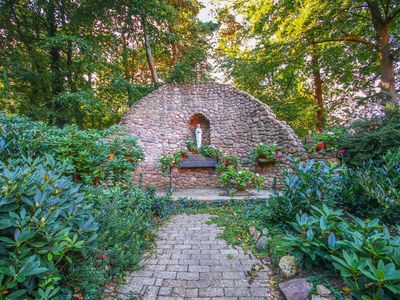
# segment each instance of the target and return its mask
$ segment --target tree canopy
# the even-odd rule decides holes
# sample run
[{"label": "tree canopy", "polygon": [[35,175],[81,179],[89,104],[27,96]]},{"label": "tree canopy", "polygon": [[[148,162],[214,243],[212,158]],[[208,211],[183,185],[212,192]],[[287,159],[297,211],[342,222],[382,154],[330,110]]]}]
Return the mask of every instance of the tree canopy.
[{"label": "tree canopy", "polygon": [[116,122],[129,105],[150,91],[161,82],[191,80],[195,75],[193,71],[194,66],[204,62],[207,49],[207,36],[217,27],[211,23],[202,23],[196,17],[202,5],[198,1],[168,0],[149,0],[97,1],[89,0],[77,1],[69,0],[27,1],[4,0],[1,4],[0,29],[0,38],[2,46],[0,50],[1,73],[0,105],[10,112],[19,113],[55,124],[77,123],[80,127],[105,127]]},{"label": "tree canopy", "polygon": [[232,77],[235,84],[257,96],[274,107],[280,117],[284,118],[300,132],[312,127],[323,128],[327,123],[326,117],[331,112],[348,107],[350,115],[354,115],[354,106],[359,107],[367,101],[378,104],[375,81],[379,78],[380,98],[385,102],[397,102],[396,87],[399,88],[399,80],[395,75],[399,67],[398,61],[400,34],[400,4],[395,1],[361,1],[279,0],[256,0],[246,1],[236,0],[219,11],[219,19],[222,24],[219,37],[219,55],[221,63]]}]

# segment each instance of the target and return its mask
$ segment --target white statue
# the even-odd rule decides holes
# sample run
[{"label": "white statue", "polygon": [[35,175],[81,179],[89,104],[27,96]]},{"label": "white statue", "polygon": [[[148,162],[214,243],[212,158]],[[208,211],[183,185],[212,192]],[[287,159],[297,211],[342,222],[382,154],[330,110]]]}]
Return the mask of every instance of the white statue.
[{"label": "white statue", "polygon": [[198,125],[197,123],[197,127],[195,131],[196,141],[197,148],[200,149],[202,145],[202,130],[199,123]]}]

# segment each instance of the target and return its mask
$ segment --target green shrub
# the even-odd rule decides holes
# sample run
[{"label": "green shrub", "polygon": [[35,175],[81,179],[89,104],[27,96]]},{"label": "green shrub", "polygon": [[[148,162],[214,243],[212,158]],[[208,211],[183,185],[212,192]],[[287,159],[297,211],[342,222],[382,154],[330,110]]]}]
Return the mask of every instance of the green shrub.
[{"label": "green shrub", "polygon": [[337,205],[360,217],[378,217],[388,224],[397,224],[400,220],[400,149],[396,152],[389,152],[381,158],[379,162],[369,161],[356,168],[346,168],[339,186],[339,191],[337,197]]},{"label": "green shrub", "polygon": [[399,108],[392,108],[385,111],[386,116],[378,117],[353,123],[344,135],[338,140],[339,147],[347,150],[344,156],[344,160],[348,165],[355,166],[360,166],[365,162],[370,160],[379,161],[383,155],[390,151],[396,151],[400,146],[400,113]]},{"label": "green shrub", "polygon": [[284,180],[284,186],[281,191],[273,193],[269,198],[265,218],[267,222],[276,223],[289,222],[293,220],[297,212],[309,212],[312,205],[316,205],[324,203],[334,203],[340,180],[344,169],[339,164],[328,164],[322,161],[317,161],[311,160],[304,163],[297,162],[292,171],[287,171]]},{"label": "green shrub", "polygon": [[85,299],[98,299],[101,295],[101,286],[111,279],[122,279],[124,271],[136,269],[144,251],[153,245],[155,233],[154,228],[157,219],[167,217],[174,211],[171,199],[167,197],[157,197],[153,191],[145,192],[131,185],[126,187],[122,186],[112,187],[89,187],[85,188],[86,201],[93,204],[91,211],[99,225],[98,236],[92,248],[86,249],[85,255],[75,261],[65,282],[85,295]]},{"label": "green shrub", "polygon": [[364,221],[358,218],[350,216],[345,216],[342,210],[336,210],[324,205],[319,207],[313,206],[310,215],[305,213],[296,215],[296,222],[292,222],[292,229],[295,234],[289,234],[287,238],[292,252],[300,264],[309,267],[313,265],[337,270],[341,275],[345,283],[351,290],[351,295],[359,299],[394,299],[400,295],[400,236],[390,235],[388,228],[380,224],[378,219]]},{"label": "green shrub", "polygon": [[0,116],[0,158],[27,156],[37,157],[51,154],[56,160],[66,162],[74,167],[67,175],[73,175],[74,181],[97,185],[101,182],[113,183],[126,179],[144,157],[144,152],[137,144],[136,138],[122,133],[118,127],[112,127],[106,130],[81,130],[75,125],[66,126],[62,128],[48,126],[40,122],[34,122],[25,118]]},{"label": "green shrub", "polygon": [[59,293],[59,285],[66,263],[72,263],[74,252],[79,251],[96,236],[91,234],[97,230],[97,225],[90,213],[90,205],[84,202],[84,196],[79,192],[80,186],[73,183],[70,178],[63,176],[71,166],[57,162],[51,157],[33,159],[29,158],[9,160],[0,163],[0,189],[1,193],[0,202],[0,295],[5,295],[9,299],[15,299],[29,297],[50,299]]}]

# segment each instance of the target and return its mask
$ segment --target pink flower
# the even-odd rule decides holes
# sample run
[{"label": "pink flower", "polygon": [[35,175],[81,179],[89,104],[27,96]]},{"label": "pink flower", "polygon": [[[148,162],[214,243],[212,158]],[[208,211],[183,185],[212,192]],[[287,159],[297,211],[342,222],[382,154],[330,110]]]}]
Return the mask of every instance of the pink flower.
[{"label": "pink flower", "polygon": [[277,153],[276,152],[275,157],[278,159],[282,157],[282,155],[278,153]]},{"label": "pink flower", "polygon": [[321,129],[320,132],[323,133],[325,132],[324,129]]},{"label": "pink flower", "polygon": [[342,155],[347,151],[345,149],[341,149],[337,152]]}]

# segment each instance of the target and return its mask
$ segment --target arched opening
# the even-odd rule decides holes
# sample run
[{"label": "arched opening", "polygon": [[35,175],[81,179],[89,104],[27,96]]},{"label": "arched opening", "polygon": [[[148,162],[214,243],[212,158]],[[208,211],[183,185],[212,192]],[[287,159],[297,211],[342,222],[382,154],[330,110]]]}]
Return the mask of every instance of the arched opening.
[{"label": "arched opening", "polygon": [[195,130],[196,128],[199,123],[203,133],[202,137],[203,143],[204,144],[210,144],[210,123],[208,119],[202,114],[198,113],[196,113],[189,119],[189,123],[190,137],[191,138],[195,140]]}]

